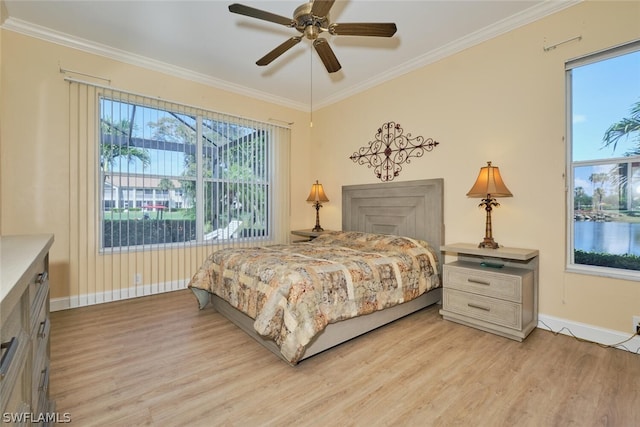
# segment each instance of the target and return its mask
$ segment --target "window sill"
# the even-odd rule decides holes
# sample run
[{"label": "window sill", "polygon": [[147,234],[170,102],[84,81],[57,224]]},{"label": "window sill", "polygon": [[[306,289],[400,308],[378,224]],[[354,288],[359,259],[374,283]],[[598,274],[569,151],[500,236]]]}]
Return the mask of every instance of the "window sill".
[{"label": "window sill", "polygon": [[565,271],[569,273],[579,274],[604,277],[623,280],[636,281],[640,281],[640,271],[634,270],[628,270],[584,265],[574,264],[567,265]]}]

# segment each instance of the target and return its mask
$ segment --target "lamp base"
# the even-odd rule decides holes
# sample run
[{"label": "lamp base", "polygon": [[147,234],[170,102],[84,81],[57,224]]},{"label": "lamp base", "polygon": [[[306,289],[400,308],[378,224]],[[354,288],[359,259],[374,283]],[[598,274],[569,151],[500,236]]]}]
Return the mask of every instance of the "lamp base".
[{"label": "lamp base", "polygon": [[486,238],[481,242],[479,243],[478,248],[497,249],[499,248],[499,244],[496,242],[491,238]]},{"label": "lamp base", "polygon": [[498,243],[494,241],[492,234],[491,211],[494,206],[499,206],[496,200],[489,195],[491,194],[487,194],[487,198],[483,199],[479,206],[484,206],[486,213],[485,236],[482,242],[477,246],[480,248],[494,249],[498,249],[499,247]]},{"label": "lamp base", "polygon": [[325,230],[320,226],[319,214],[319,210],[322,205],[317,200],[314,204],[314,206],[316,210],[316,222],[315,226],[312,230],[312,232],[321,232]]}]

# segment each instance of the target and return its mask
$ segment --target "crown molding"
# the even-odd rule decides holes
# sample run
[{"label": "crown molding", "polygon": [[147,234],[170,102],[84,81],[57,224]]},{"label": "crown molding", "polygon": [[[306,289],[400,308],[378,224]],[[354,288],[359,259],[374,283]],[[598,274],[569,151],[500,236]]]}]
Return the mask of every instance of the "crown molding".
[{"label": "crown molding", "polygon": [[547,0],[547,1],[475,32],[399,65],[370,79],[364,81],[345,90],[325,98],[319,102],[314,102],[316,108],[322,108],[338,102],[356,94],[433,63],[488,40],[513,30],[580,3],[585,0]]},{"label": "crown molding", "polygon": [[9,17],[0,28],[15,32],[67,47],[108,58],[129,64],[209,86],[241,95],[302,111],[308,110],[308,105],[249,88],[174,65],[105,45],[57,31],[12,17]]},{"label": "crown molding", "polygon": [[[9,16],[1,26],[1,28],[64,46],[166,74],[234,93],[301,111],[308,111],[309,106],[305,104],[219,79],[167,63],[81,38],[76,37]],[[326,107],[354,95],[430,64],[468,48],[567,8],[579,3],[584,0],[548,0],[518,14],[475,32],[446,45],[397,66],[388,71],[335,94],[314,102],[314,110]]]}]

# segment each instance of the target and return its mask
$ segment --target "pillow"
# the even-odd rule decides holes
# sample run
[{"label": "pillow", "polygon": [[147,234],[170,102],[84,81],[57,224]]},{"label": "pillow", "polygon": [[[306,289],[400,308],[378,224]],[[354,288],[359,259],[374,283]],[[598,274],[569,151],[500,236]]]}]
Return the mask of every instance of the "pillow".
[{"label": "pillow", "polygon": [[389,251],[393,251],[404,252],[415,249],[430,249],[430,245],[424,241],[403,236],[371,233],[352,231],[328,231],[312,240],[312,243],[324,245],[336,245],[360,250]]}]

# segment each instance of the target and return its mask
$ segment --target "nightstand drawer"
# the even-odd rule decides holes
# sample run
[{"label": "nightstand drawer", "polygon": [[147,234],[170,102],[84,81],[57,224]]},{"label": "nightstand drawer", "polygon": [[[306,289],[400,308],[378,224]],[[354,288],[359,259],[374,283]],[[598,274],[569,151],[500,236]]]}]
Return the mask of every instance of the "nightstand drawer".
[{"label": "nightstand drawer", "polygon": [[500,269],[492,270],[481,267],[477,264],[458,261],[450,264],[443,265],[444,284],[448,288],[501,299],[511,301],[518,303],[522,302],[522,293],[523,285],[526,287],[533,279],[533,272],[525,270],[506,267]]},{"label": "nightstand drawer", "polygon": [[521,329],[522,325],[522,306],[515,303],[467,293],[451,289],[445,288],[443,295],[443,309],[447,311],[498,325],[516,329]]}]

